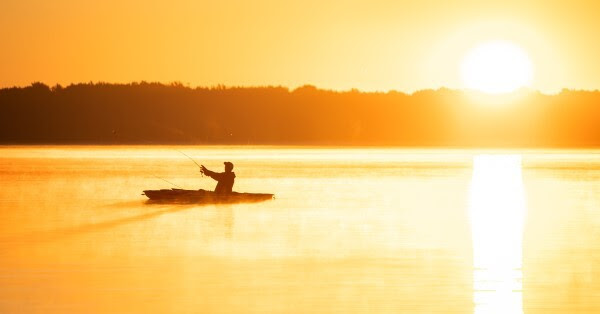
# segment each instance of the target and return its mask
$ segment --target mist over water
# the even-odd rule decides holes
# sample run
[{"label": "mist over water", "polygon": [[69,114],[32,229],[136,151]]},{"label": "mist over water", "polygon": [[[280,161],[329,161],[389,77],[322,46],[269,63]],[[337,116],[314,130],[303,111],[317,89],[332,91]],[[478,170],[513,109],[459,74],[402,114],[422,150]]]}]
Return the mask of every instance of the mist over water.
[{"label": "mist over water", "polygon": [[[302,313],[313,312],[330,313],[496,313],[600,312],[600,151],[509,151],[243,147],[45,146],[0,147],[0,312],[5,313],[150,313]],[[234,162],[236,175],[235,191],[276,194],[274,200],[260,203],[220,205],[147,205],[141,191],[179,186],[190,189],[214,189],[215,182],[199,173],[197,165],[176,150],[183,151],[212,170],[223,171],[223,161]]]}]

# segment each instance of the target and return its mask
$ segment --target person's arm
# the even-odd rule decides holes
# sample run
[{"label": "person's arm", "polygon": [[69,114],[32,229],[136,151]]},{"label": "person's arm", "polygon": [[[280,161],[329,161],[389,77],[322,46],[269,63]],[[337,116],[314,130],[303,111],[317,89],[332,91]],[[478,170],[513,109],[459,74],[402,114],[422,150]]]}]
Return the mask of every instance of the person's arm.
[{"label": "person's arm", "polygon": [[202,164],[200,172],[218,181],[221,179],[221,173],[217,173],[212,171],[208,169],[203,165]]}]

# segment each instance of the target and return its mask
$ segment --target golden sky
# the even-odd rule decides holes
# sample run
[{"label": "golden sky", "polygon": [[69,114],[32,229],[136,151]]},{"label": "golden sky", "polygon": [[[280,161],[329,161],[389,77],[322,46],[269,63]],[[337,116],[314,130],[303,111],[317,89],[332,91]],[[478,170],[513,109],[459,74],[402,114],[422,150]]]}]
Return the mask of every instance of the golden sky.
[{"label": "golden sky", "polygon": [[27,85],[35,80],[49,84],[97,81],[113,82],[150,81],[169,82],[178,81],[192,85],[281,85],[293,88],[305,84],[334,89],[389,90],[411,91],[437,87],[463,88],[459,73],[460,60],[476,44],[490,40],[507,40],[521,47],[530,57],[535,71],[531,87],[548,93],[564,88],[600,89],[600,1],[410,1],[375,0],[367,1],[292,1],[270,0],[246,1],[195,1],[173,0],[163,1],[7,0],[0,3],[0,86]]}]

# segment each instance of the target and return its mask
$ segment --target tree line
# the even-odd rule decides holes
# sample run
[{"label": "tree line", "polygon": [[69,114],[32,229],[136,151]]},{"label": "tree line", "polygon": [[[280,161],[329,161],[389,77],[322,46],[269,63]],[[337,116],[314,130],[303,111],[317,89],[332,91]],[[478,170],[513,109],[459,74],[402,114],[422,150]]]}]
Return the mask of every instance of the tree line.
[{"label": "tree line", "polygon": [[50,87],[42,83],[34,83],[29,86],[0,89],[0,144],[226,144],[273,145],[346,145],[436,147],[600,147],[600,92],[565,90],[553,96],[533,91],[522,90],[509,95],[491,96],[451,89],[423,90],[410,94],[394,91],[384,92],[336,91],[319,89],[309,85],[292,90],[282,87],[188,87],[179,83],[169,84],[140,82],[128,84],[89,83]]}]

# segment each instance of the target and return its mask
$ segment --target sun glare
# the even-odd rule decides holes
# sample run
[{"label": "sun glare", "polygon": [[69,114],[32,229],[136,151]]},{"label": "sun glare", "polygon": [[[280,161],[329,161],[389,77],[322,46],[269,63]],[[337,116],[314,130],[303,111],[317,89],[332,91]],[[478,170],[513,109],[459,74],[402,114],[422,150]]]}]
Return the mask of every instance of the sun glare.
[{"label": "sun glare", "polygon": [[525,195],[522,176],[520,155],[476,155],[473,160],[473,173],[470,187],[469,210],[473,242],[474,284],[474,292],[475,314],[501,313],[522,314],[522,253],[523,231],[526,208]]},{"label": "sun glare", "polygon": [[467,88],[487,93],[494,94],[508,93],[531,84],[533,77],[533,68],[531,60],[525,51],[515,44],[508,41],[496,40],[480,44],[469,51],[461,63],[460,72],[463,83]]}]

